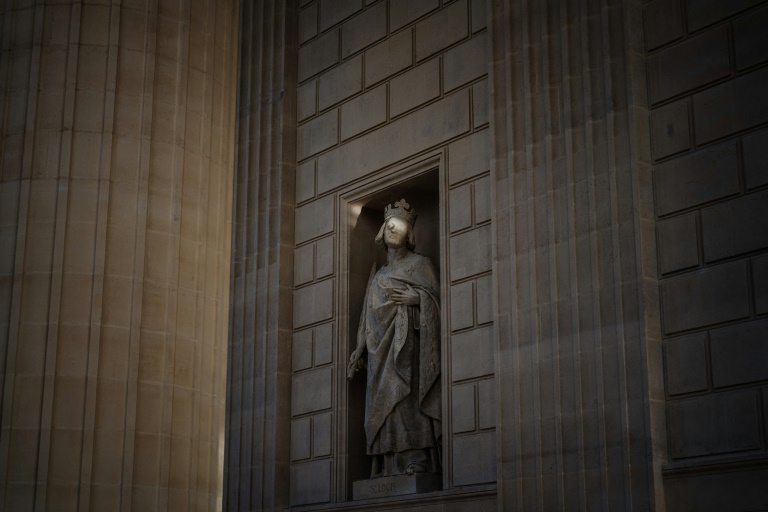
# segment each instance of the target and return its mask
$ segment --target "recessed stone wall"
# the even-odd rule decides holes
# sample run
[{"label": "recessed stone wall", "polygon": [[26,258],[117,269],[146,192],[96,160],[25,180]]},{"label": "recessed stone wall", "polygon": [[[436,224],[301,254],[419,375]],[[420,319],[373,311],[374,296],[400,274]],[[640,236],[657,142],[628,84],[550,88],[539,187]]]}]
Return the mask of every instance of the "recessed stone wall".
[{"label": "recessed stone wall", "polygon": [[[338,279],[337,272],[347,273],[348,261],[337,259],[351,250],[373,244],[373,234],[368,239],[342,238],[349,215],[338,193],[354,194],[355,187],[377,179],[397,183],[390,177],[425,155],[441,155],[434,193],[441,200],[435,225],[417,224],[420,229],[431,229],[433,260],[438,267],[446,263],[442,304],[444,330],[443,349],[447,366],[443,368],[446,435],[443,441],[445,468],[445,488],[495,482],[495,346],[492,339],[491,254],[487,71],[488,55],[484,2],[461,0],[455,2],[349,1],[307,1],[301,8],[299,26],[297,187],[293,358],[303,362],[294,368],[292,396],[309,397],[325,389],[333,401],[297,399],[292,406],[292,446],[314,446],[309,423],[316,424],[318,417],[328,418],[336,435],[327,453],[303,449],[291,464],[291,503],[295,505],[346,500],[351,494],[349,468],[363,472],[354,479],[367,477],[368,468],[359,469],[359,462],[347,460],[345,408],[362,408],[362,404],[345,403],[347,346],[340,346],[340,339],[355,341],[356,320],[349,321],[341,305],[329,310],[326,305],[347,303],[346,278]],[[320,327],[331,333],[333,361],[312,359],[311,353]],[[325,460],[329,468],[307,480],[308,468]],[[369,267],[349,270],[366,282]],[[407,185],[401,191],[419,209],[419,196],[409,196]],[[317,272],[320,258],[330,272]],[[364,445],[350,450],[364,453]],[[454,388],[461,399],[452,399]]]}]

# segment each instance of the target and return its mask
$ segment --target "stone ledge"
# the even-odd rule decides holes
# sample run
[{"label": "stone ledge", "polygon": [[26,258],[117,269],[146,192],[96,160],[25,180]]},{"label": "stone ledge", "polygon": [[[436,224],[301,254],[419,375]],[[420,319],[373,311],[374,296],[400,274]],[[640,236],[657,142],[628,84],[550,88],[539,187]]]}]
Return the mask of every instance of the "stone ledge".
[{"label": "stone ledge", "polygon": [[353,500],[360,500],[429,492],[438,491],[442,489],[442,479],[441,475],[433,473],[423,473],[411,475],[399,475],[355,481],[353,484]]},{"label": "stone ledge", "polygon": [[366,500],[348,501],[291,507],[290,510],[296,512],[324,512],[344,510],[348,512],[361,511],[379,511],[392,510],[395,503],[400,508],[405,507],[427,506],[435,504],[444,505],[448,503],[455,505],[466,503],[469,510],[496,510],[497,484],[489,484],[468,486],[448,490],[383,498],[375,498]]}]

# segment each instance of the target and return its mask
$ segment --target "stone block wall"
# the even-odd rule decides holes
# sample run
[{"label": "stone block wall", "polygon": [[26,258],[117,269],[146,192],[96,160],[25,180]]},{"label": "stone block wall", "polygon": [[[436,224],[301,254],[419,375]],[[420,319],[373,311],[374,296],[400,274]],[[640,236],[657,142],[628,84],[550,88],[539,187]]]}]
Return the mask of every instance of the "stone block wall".
[{"label": "stone block wall", "polygon": [[[768,95],[764,94],[768,77],[768,2],[753,0],[729,2],[655,0],[644,4],[653,176],[660,285],[670,463],[665,471],[665,485],[670,509],[716,510],[721,509],[755,509],[768,507],[768,497],[746,489],[743,483],[768,472],[768,444],[765,437],[768,414],[768,315],[766,277],[768,270],[768,128]],[[717,461],[722,470],[712,470]]]},{"label": "stone block wall", "polygon": [[[346,408],[362,408],[362,403],[346,403],[346,364],[355,340],[344,304],[348,293],[339,274],[346,273],[348,244],[373,244],[373,236],[360,242],[350,240],[345,223],[351,222],[344,195],[377,179],[391,180],[392,175],[425,158],[435,158],[438,175],[434,185],[440,204],[435,265],[442,268],[444,447],[444,488],[496,482],[495,409],[495,354],[491,276],[490,152],[488,131],[488,34],[484,1],[317,0],[301,2],[298,26],[297,146],[291,407],[290,504],[295,505],[348,500],[351,496],[348,480],[368,477],[368,472],[352,476],[344,437]],[[418,208],[419,196],[409,197],[407,187],[402,194]]]}]

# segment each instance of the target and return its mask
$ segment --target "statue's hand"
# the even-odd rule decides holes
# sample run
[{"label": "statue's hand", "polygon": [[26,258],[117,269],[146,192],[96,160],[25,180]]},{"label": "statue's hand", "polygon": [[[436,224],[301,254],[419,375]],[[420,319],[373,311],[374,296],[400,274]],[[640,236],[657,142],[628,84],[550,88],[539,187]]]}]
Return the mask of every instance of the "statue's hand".
[{"label": "statue's hand", "polygon": [[391,293],[390,298],[396,302],[410,306],[415,306],[420,304],[420,295],[413,289],[411,285],[407,285],[407,289],[396,290]]},{"label": "statue's hand", "polygon": [[353,380],[355,373],[366,366],[365,359],[357,350],[351,355],[348,367],[348,372],[347,376],[348,380]]}]

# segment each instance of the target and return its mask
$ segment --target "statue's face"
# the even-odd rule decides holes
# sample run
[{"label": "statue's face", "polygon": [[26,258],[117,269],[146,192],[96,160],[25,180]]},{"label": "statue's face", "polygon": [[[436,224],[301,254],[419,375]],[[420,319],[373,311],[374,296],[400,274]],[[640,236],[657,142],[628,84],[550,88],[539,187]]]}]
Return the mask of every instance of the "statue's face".
[{"label": "statue's face", "polygon": [[384,243],[390,248],[399,248],[405,246],[407,242],[410,227],[406,220],[395,217],[386,220],[384,232]]}]

